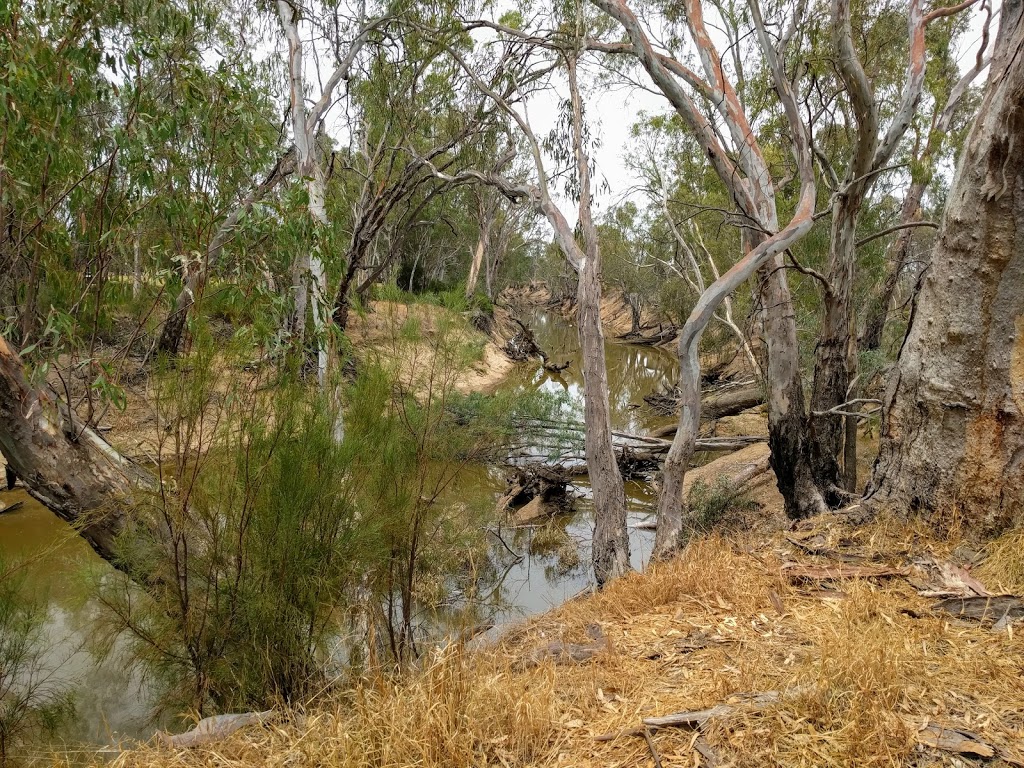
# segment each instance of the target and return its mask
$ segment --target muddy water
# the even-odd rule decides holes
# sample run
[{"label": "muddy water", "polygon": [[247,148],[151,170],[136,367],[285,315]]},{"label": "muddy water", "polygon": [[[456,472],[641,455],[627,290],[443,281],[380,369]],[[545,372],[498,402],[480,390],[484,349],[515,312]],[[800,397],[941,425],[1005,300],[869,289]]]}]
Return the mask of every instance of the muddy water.
[{"label": "muddy water", "polygon": [[106,662],[96,657],[98,634],[96,623],[100,608],[93,598],[98,580],[110,575],[112,570],[69,526],[21,490],[0,493],[0,501],[7,505],[23,502],[20,508],[0,515],[0,555],[6,563],[26,562],[22,575],[28,597],[46,605],[42,667],[53,683],[74,688],[77,717],[61,729],[61,740],[69,744],[80,742],[111,744],[125,738],[149,737],[155,729],[149,717],[152,699],[140,677],[128,670],[115,652]]},{"label": "muddy water", "polygon": [[[94,599],[96,581],[112,575],[111,567],[99,558],[71,528],[21,491],[0,493],[3,503],[23,502],[21,509],[0,515],[0,555],[6,560],[33,558],[25,573],[28,592],[48,605],[45,632],[49,647],[44,658],[55,682],[74,685],[79,718],[61,733],[67,743],[111,744],[126,738],[149,738],[158,725],[150,719],[154,693],[115,656],[102,663],[90,651],[97,636],[96,620],[100,610]],[[511,529],[495,521],[489,532],[491,553],[472,594],[461,594],[444,616],[425,617],[424,626],[461,628],[482,624],[504,625],[558,605],[592,585],[589,544],[594,529],[585,476],[575,488],[580,497],[576,513],[557,524],[565,533],[557,544],[531,555],[535,538],[546,533],[535,528]],[[643,396],[676,381],[676,359],[665,350],[611,343],[606,344],[613,429],[641,433],[667,422],[642,407]],[[560,316],[538,310],[524,313],[523,320],[534,330],[538,343],[556,362],[573,361],[560,375],[547,374],[540,365],[521,365],[503,386],[565,394],[565,418],[582,421],[583,385],[575,327]],[[491,521],[496,502],[505,489],[504,472],[495,468],[471,467],[449,496],[448,502],[461,504]],[[653,534],[634,526],[649,516],[654,497],[647,483],[627,483],[632,565],[642,569],[649,557]]]},{"label": "muddy water", "polygon": [[[589,543],[594,529],[589,485],[585,476],[576,479],[575,491],[580,497],[575,514],[562,521],[570,542],[545,553],[531,554],[533,537],[545,534],[534,528],[495,530],[491,557],[497,566],[489,616],[480,617],[499,626],[558,605],[592,585]],[[659,417],[644,405],[643,397],[676,384],[679,363],[673,354],[661,348],[606,342],[605,351],[607,361],[612,429],[641,435],[674,420],[670,417]],[[576,327],[559,314],[537,309],[519,311],[519,317],[533,331],[538,344],[556,364],[572,361],[568,369],[553,375],[538,364],[524,364],[510,376],[503,386],[564,396],[563,418],[583,422],[583,380]],[[654,533],[636,527],[649,519],[656,499],[651,485],[640,480],[626,483],[631,559],[633,567],[641,570],[649,559]],[[484,514],[506,489],[503,473],[492,470],[474,474],[452,495]]]},{"label": "muddy water", "polygon": [[[608,376],[612,429],[621,431],[642,434],[670,422],[671,418],[656,415],[644,405],[643,396],[674,386],[678,379],[678,359],[664,348],[605,342],[605,353]],[[527,387],[556,394],[565,393],[572,403],[567,415],[582,422],[583,412],[583,377],[579,343],[575,325],[559,314],[536,308],[519,311],[519,317],[533,331],[538,344],[555,364],[572,361],[567,369],[557,374],[548,373],[540,366],[532,367],[524,366],[513,374],[505,386]]]}]

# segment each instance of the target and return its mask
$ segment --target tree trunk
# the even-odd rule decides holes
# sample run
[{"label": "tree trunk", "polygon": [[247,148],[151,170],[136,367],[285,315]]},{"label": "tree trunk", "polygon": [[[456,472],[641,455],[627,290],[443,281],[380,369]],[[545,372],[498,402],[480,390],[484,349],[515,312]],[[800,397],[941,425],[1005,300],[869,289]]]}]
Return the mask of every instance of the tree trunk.
[{"label": "tree trunk", "polygon": [[793,303],[781,256],[777,256],[760,269],[760,301],[763,308],[764,337],[767,350],[766,371],[768,383],[768,408],[770,460],[788,518],[797,519],[820,513],[827,510],[823,498],[814,482],[811,467],[806,414]]},{"label": "tree trunk", "polygon": [[829,505],[835,507],[841,503],[843,482],[839,459],[843,453],[845,429],[842,415],[824,413],[845,402],[852,374],[849,366],[855,359],[855,339],[852,311],[856,226],[863,199],[863,186],[855,183],[847,187],[846,194],[839,196],[833,207],[830,249],[829,288],[824,298],[825,312],[815,351],[815,361],[810,420],[811,432],[811,460],[815,481]]},{"label": "tree trunk", "polygon": [[129,512],[133,507],[133,495],[141,489],[156,488],[155,478],[122,456],[91,429],[81,423],[64,404],[31,386],[26,377],[20,356],[0,336],[0,448],[10,467],[22,481],[30,495],[77,528],[79,533],[101,557],[117,565],[116,538],[130,522]]},{"label": "tree trunk", "polygon": [[584,393],[585,451],[595,508],[595,529],[593,541],[593,560],[596,580],[599,586],[627,572],[630,568],[624,485],[615,456],[612,440],[603,330],[600,317],[601,293],[597,247],[591,249],[579,278],[577,320],[583,360]]},{"label": "tree trunk", "polygon": [[[358,233],[354,238],[346,257],[347,265],[334,300],[332,312],[333,322],[340,331],[344,332],[347,328],[351,304],[351,286],[360,267],[366,252],[370,246],[370,240],[364,240]],[[412,278],[410,278],[410,292],[412,289]]]},{"label": "tree trunk", "polygon": [[206,265],[200,264],[184,265],[183,286],[175,301],[175,305],[165,321],[156,347],[156,351],[173,357],[179,353],[189,313],[206,284],[207,270]]},{"label": "tree trunk", "polygon": [[[885,325],[899,281],[909,259],[911,246],[915,229],[907,228],[900,231],[887,250],[886,259],[886,273],[883,282],[873,293],[868,304],[864,332],[860,341],[860,348],[869,351],[880,349]],[[905,197],[901,212],[900,224],[907,224],[918,221],[920,217],[921,203],[926,186],[925,182],[913,182]]]},{"label": "tree trunk", "polygon": [[480,230],[477,244],[472,255],[472,259],[466,285],[465,294],[468,299],[476,293],[481,268],[483,264],[485,254],[489,251],[491,229],[494,216],[495,203],[493,193],[489,190],[481,190],[477,193],[482,198],[478,200],[478,219]]},{"label": "tree trunk", "polygon": [[973,525],[995,529],[1020,520],[1024,502],[1024,211],[1024,60],[1024,23],[1021,0],[1009,0],[1002,5],[1001,27],[985,96],[963,152],[938,239],[886,397],[881,446],[868,495],[874,505],[906,511],[918,510],[951,514],[955,508]]},{"label": "tree trunk", "polygon": [[713,392],[703,399],[702,404],[703,420],[710,421],[740,413],[751,408],[757,407],[765,402],[764,391],[759,383],[753,385],[729,389],[719,392]]},{"label": "tree trunk", "polygon": [[[582,367],[584,382],[585,453],[593,495],[595,526],[592,549],[595,578],[599,586],[628,572],[630,564],[624,484],[616,459],[611,431],[608,385],[603,330],[600,313],[601,295],[601,263],[598,236],[592,217],[589,159],[584,146],[582,105],[576,75],[576,60],[571,56],[566,59],[573,113],[573,141],[580,188],[579,224],[584,240],[584,251],[577,290],[577,322],[583,358]],[[573,240],[571,233],[564,233],[566,240]]]}]

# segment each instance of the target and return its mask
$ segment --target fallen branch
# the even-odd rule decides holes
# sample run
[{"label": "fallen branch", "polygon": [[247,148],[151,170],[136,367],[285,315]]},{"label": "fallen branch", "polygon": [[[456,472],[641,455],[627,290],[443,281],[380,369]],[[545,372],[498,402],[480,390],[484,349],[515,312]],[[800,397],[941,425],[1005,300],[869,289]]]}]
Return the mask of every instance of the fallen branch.
[{"label": "fallen branch", "polygon": [[910,574],[911,570],[906,567],[897,567],[882,565],[856,565],[850,564],[828,565],[820,565],[791,562],[786,562],[781,566],[782,573],[791,580],[820,581],[830,581],[863,578],[877,578],[904,577]]},{"label": "fallen branch", "polygon": [[669,727],[690,727],[702,730],[709,721],[716,718],[725,718],[737,713],[752,713],[761,711],[781,701],[785,698],[790,698],[798,693],[801,689],[794,689],[785,696],[777,690],[750,694],[736,694],[732,699],[737,699],[737,703],[724,703],[702,710],[677,712],[662,716],[642,718],[642,726],[603,734],[594,737],[596,741],[610,741],[623,736],[641,736],[646,732],[650,732]]},{"label": "fallen branch", "polygon": [[268,710],[261,712],[217,715],[200,720],[193,729],[181,734],[171,735],[159,730],[156,735],[158,740],[167,746],[174,748],[191,748],[222,740],[238,730],[249,725],[262,723],[273,714],[273,710]]}]

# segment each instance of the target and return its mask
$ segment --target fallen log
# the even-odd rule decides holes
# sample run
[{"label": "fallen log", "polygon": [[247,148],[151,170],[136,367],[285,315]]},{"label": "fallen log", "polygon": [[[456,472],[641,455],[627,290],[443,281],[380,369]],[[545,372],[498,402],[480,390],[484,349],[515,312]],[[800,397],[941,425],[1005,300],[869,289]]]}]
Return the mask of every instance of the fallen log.
[{"label": "fallen log", "polygon": [[[734,415],[765,403],[764,392],[757,383],[748,383],[742,386],[732,385],[703,394],[701,400],[701,421],[710,421],[730,415]],[[644,400],[658,413],[665,415],[675,415],[678,409],[679,399],[678,392],[674,390],[668,393],[658,393],[646,396]]]},{"label": "fallen log", "polygon": [[60,517],[75,526],[79,533],[101,557],[119,567],[124,565],[116,557],[115,540],[128,524],[129,515],[140,492],[152,491],[159,486],[155,477],[118,452],[95,431],[83,423],[69,407],[53,394],[30,385],[20,355],[0,336],[0,448],[11,470],[21,479],[28,493]]},{"label": "fallen log", "polygon": [[[656,471],[671,445],[671,441],[663,441],[632,444],[628,441],[615,439],[613,446],[620,470],[632,476],[647,474]],[[559,451],[557,446],[549,446],[554,450],[543,452],[548,446],[534,444],[527,448],[512,452],[509,456],[509,461],[516,466],[544,466],[564,470],[576,476],[585,475],[588,471],[585,456],[576,450]],[[755,446],[765,446],[767,436],[740,436],[725,438],[703,438],[696,441],[696,452],[736,452]],[[766,459],[746,466],[749,477],[739,479],[744,482],[770,468]]]}]

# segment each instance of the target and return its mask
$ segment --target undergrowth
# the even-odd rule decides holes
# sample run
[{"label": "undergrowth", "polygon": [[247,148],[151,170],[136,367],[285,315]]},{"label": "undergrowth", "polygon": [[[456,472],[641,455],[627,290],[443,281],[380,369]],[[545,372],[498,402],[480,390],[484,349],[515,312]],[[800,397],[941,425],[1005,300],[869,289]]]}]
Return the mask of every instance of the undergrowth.
[{"label": "undergrowth", "polygon": [[[502,765],[570,766],[649,765],[652,747],[664,765],[698,765],[692,730],[671,727],[653,733],[651,743],[627,733],[603,742],[593,737],[633,730],[642,717],[734,703],[735,713],[711,720],[702,735],[720,762],[740,766],[919,766],[948,764],[941,755],[918,744],[918,730],[931,721],[968,729],[1012,755],[1024,732],[1020,670],[1021,633],[999,632],[929,612],[930,602],[900,580],[842,581],[826,596],[817,585],[788,581],[780,570],[782,535],[763,541],[737,534],[727,539],[715,533],[692,540],[680,558],[616,580],[599,594],[573,601],[509,633],[497,645],[470,653],[457,644],[431,654],[407,677],[371,676],[361,679],[353,693],[317,702],[304,717],[283,714],[275,726],[244,731],[215,746],[174,754],[176,764],[191,766],[309,764],[379,768]],[[947,556],[957,541],[929,538],[921,528],[885,520],[864,528],[829,533],[888,559],[927,552]],[[524,664],[554,641],[589,643],[596,625],[607,645],[591,662]],[[153,747],[123,753],[114,763],[119,767],[165,765],[171,754]],[[745,694],[775,692],[777,702],[758,709],[744,709]],[[990,578],[1011,579],[1012,570],[996,575]]]}]

